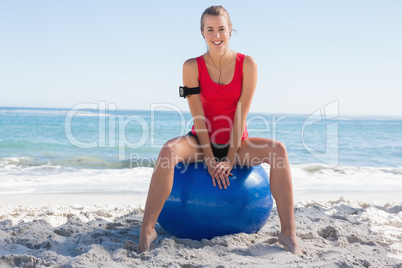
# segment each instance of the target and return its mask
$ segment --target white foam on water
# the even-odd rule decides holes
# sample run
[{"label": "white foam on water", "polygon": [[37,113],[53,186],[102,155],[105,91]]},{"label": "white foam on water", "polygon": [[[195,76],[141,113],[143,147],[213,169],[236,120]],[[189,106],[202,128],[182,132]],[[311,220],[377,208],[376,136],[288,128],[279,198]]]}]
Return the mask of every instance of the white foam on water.
[{"label": "white foam on water", "polygon": [[292,174],[295,191],[299,191],[300,192],[313,190],[326,192],[337,191],[347,191],[345,192],[355,191],[359,192],[364,191],[402,191],[402,175],[401,168],[383,167],[332,167],[321,164],[300,164],[292,166]]},{"label": "white foam on water", "polygon": [[[30,162],[29,157],[14,158],[3,158],[0,164],[0,194],[33,193],[55,193],[98,192],[127,192],[146,193],[153,171],[153,167],[144,167],[113,169],[82,169],[65,167],[58,165],[21,165],[21,162]],[[321,164],[299,164],[291,165],[294,193],[301,193],[313,192],[322,193],[363,192],[384,191],[398,191],[402,192],[402,167],[393,168],[363,167],[332,167]],[[263,165],[269,175],[269,165]]]},{"label": "white foam on water", "polygon": [[[19,175],[14,172],[8,174],[2,171],[0,173],[1,178],[0,181],[2,186],[0,189],[0,194],[36,193],[70,193],[91,192],[95,193],[110,192],[123,192],[146,193],[153,170],[152,168],[118,169],[69,169],[61,168],[58,170],[55,169],[45,172],[42,167],[40,172],[22,172],[26,175]],[[19,169],[30,169],[30,167],[25,168],[21,167]]]}]

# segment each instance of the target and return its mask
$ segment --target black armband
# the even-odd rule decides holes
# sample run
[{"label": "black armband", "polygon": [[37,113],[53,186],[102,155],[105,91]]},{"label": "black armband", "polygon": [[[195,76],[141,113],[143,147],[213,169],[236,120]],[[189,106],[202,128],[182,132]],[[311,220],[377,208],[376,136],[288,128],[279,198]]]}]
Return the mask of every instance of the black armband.
[{"label": "black armband", "polygon": [[200,93],[200,89],[199,87],[189,88],[181,86],[179,88],[179,96],[185,98],[186,98],[186,96],[194,94],[198,94]]}]

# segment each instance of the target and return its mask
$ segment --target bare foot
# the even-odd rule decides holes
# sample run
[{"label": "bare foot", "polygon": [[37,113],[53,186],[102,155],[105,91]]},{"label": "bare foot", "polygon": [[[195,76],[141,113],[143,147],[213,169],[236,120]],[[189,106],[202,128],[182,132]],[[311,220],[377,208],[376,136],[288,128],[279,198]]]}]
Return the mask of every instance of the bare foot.
[{"label": "bare foot", "polygon": [[142,232],[140,233],[139,244],[139,253],[141,253],[148,250],[149,252],[151,243],[156,240],[157,236],[155,229],[153,229],[149,232]]},{"label": "bare foot", "polygon": [[280,233],[278,237],[278,239],[279,243],[280,243],[286,247],[287,247],[290,252],[297,255],[302,255],[302,252],[299,247],[296,237],[291,237],[286,235],[282,233]]}]

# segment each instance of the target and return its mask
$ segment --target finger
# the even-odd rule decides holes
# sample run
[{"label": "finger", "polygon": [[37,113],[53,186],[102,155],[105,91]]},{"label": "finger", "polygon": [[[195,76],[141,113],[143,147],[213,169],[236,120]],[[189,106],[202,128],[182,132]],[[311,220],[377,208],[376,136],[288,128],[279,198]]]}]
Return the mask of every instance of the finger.
[{"label": "finger", "polygon": [[213,172],[213,176],[216,177],[217,177],[218,173],[219,175],[220,170],[220,166],[218,164],[215,168],[214,166]]},{"label": "finger", "polygon": [[213,186],[216,187],[216,184],[215,179],[216,178],[212,177]]},{"label": "finger", "polygon": [[217,176],[216,180],[220,189],[222,189],[222,185],[220,180]]},{"label": "finger", "polygon": [[225,169],[222,173],[225,179],[225,181],[228,176],[228,174],[229,170],[227,169]]},{"label": "finger", "polygon": [[226,179],[226,185],[229,186],[230,186],[230,183],[228,174],[227,173],[225,177]]},{"label": "finger", "polygon": [[224,188],[225,189],[227,189],[226,181],[225,178],[224,173],[221,173],[219,178],[220,178],[221,181]]},{"label": "finger", "polygon": [[225,177],[226,178],[226,182],[227,186],[230,186],[229,175],[230,174],[231,174],[229,170],[228,170]]},{"label": "finger", "polygon": [[213,176],[216,178],[219,176],[220,172],[219,170],[215,170],[213,173]]},{"label": "finger", "polygon": [[219,175],[219,171],[215,172],[213,174],[213,180],[215,184],[215,187],[217,184],[220,189],[221,189],[222,185],[221,187],[221,183],[219,177],[220,173]]}]

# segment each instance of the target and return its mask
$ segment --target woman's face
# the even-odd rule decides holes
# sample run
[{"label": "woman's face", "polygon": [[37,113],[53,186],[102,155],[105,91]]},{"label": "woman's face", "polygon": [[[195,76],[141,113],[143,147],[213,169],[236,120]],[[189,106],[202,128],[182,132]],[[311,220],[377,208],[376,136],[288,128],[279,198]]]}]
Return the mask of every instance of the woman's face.
[{"label": "woman's face", "polygon": [[232,28],[229,27],[227,20],[224,16],[216,16],[206,15],[204,18],[204,28],[202,32],[208,45],[210,50],[218,51],[221,50],[223,51],[227,48]]}]

